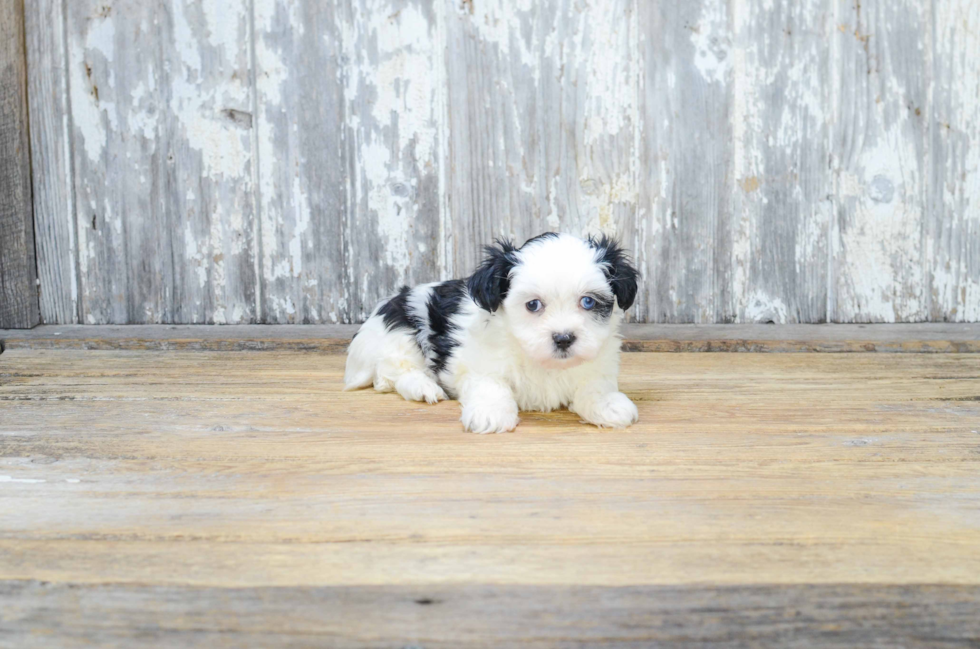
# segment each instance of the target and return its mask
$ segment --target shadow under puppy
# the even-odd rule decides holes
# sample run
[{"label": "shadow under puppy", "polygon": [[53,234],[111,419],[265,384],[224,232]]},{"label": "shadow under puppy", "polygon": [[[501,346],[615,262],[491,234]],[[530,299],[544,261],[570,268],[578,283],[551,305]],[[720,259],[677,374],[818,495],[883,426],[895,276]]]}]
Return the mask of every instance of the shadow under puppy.
[{"label": "shadow under puppy", "polygon": [[474,433],[506,432],[517,427],[519,411],[549,411],[566,406],[588,422],[603,427],[626,427],[638,420],[637,407],[618,388],[620,341],[619,330],[625,310],[631,306],[637,293],[637,273],[618,244],[607,237],[582,239],[566,234],[546,233],[530,239],[519,248],[504,240],[486,249],[486,258],[470,278],[403,288],[398,294],[381,302],[357,333],[349,348],[345,374],[346,391],[371,386],[380,392],[396,391],[407,400],[433,402],[456,397],[462,404],[462,424]]}]

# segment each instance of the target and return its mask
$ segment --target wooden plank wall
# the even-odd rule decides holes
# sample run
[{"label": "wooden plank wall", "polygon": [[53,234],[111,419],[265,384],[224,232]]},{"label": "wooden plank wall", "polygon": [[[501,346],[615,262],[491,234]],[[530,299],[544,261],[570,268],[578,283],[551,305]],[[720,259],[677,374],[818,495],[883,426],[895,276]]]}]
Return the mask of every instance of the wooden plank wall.
[{"label": "wooden plank wall", "polygon": [[27,82],[23,0],[6,0],[0,7],[0,328],[30,328],[39,323],[39,315],[32,207],[30,157],[28,131]]},{"label": "wooden plank wall", "polygon": [[398,285],[468,274],[482,246],[496,236],[527,237],[545,230],[616,233],[633,250],[644,277],[633,319],[651,322],[817,322],[980,321],[980,5],[970,0],[695,0],[653,3],[634,0],[228,0],[200,3],[183,0],[34,0],[26,9],[42,316],[53,323],[333,323],[358,321]]}]

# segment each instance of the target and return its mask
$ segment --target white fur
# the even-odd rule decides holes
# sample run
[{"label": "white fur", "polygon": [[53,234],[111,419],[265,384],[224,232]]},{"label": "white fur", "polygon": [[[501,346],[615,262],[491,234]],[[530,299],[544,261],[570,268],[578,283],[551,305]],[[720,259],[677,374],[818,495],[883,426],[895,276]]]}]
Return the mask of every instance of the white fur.
[{"label": "white fur", "polygon": [[[603,427],[626,427],[638,420],[637,408],[618,388],[620,328],[624,313],[617,304],[606,321],[581,308],[582,295],[599,295],[613,300],[611,290],[593,249],[577,237],[562,236],[528,244],[517,253],[521,262],[511,270],[509,289],[502,305],[493,313],[478,306],[469,295],[464,296],[458,312],[452,317],[457,345],[440,375],[432,372],[425,304],[433,285],[417,286],[408,297],[408,310],[424,324],[418,338],[406,329],[387,329],[378,310],[365,322],[350,346],[345,375],[345,390],[374,386],[377,391],[396,391],[406,399],[433,403],[453,394],[462,405],[461,421],[466,429],[476,433],[507,432],[518,426],[518,411],[549,411],[566,407],[587,422]],[[577,338],[566,355],[558,351],[551,336],[556,332],[573,332]],[[532,300],[540,300],[545,306],[539,313],[529,312],[525,305]]]}]

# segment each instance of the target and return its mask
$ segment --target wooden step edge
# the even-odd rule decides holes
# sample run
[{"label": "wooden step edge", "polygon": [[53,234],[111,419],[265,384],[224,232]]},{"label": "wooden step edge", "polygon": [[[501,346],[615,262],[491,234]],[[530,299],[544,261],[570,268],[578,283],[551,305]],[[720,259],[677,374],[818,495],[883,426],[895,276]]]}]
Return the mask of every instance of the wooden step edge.
[{"label": "wooden step edge", "polygon": [[[660,325],[630,324],[625,326],[623,348],[627,352],[783,352],[851,353],[858,352],[912,353],[980,353],[980,323],[918,323],[914,324],[821,325]],[[0,344],[7,349],[152,350],[167,351],[292,351],[344,354],[358,325],[44,325],[30,330],[0,330]]]}]

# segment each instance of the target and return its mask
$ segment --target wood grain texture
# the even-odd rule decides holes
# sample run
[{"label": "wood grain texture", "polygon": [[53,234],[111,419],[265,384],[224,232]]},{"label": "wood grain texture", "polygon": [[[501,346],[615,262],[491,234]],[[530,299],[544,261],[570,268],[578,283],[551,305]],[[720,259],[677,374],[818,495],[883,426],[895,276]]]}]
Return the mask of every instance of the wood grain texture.
[{"label": "wood grain texture", "polygon": [[500,236],[521,242],[544,231],[564,231],[580,235],[603,232],[617,235],[632,247],[637,197],[635,148],[638,101],[637,21],[634,5],[628,0],[609,2],[578,2],[559,0],[551,2],[454,2],[447,18],[448,59],[449,161],[454,265],[457,276],[471,273],[482,256],[482,247]]},{"label": "wood grain texture", "polygon": [[352,252],[344,269],[350,276],[350,321],[364,321],[380,300],[396,292],[400,286],[450,278],[444,260],[441,176],[444,172],[442,155],[445,52],[437,16],[442,0],[351,0],[343,28],[345,72],[345,130],[349,146],[350,200],[348,218],[349,246]]},{"label": "wood grain texture", "polygon": [[259,191],[261,198],[263,321],[277,324],[363,321],[379,300],[405,283],[429,282],[445,274],[436,255],[440,248],[439,168],[438,98],[442,53],[437,44],[434,10],[430,2],[375,2],[333,3],[257,1],[256,6],[256,75],[259,121]]},{"label": "wood grain texture", "polygon": [[932,43],[932,19],[929,5],[912,0],[891,2],[839,0],[837,8],[840,80],[836,95],[833,159],[837,181],[837,211],[832,242],[834,253],[834,294],[832,320],[842,322],[894,322],[926,320],[928,311],[926,258],[924,240],[929,177],[929,128]]},{"label": "wood grain texture", "polygon": [[639,294],[649,320],[665,322],[713,323],[734,321],[732,273],[732,199],[735,188],[733,173],[733,126],[731,119],[733,34],[727,1],[719,0],[698,0],[680,3],[639,3],[641,40],[644,71],[642,99],[643,140],[641,144],[641,205],[638,218],[636,254],[643,280]]},{"label": "wood grain texture", "polygon": [[637,648],[657,639],[680,644],[756,633],[753,644],[826,643],[927,645],[976,642],[980,530],[979,355],[631,354],[624,358],[621,386],[640,406],[640,423],[626,431],[598,431],[567,412],[527,413],[515,434],[480,437],[462,433],[455,401],[428,407],[370,391],[341,393],[342,356],[289,353],[126,352],[9,350],[0,359],[0,622],[12,647],[75,631],[78,642],[306,646],[331,633],[340,646],[526,646],[553,646],[561,633],[570,647],[607,637]]},{"label": "wood grain texture", "polygon": [[9,581],[0,583],[0,598],[6,618],[0,645],[28,649],[36,647],[213,647],[368,647],[485,648],[607,647],[629,649],[648,647],[887,647],[973,647],[980,636],[980,587],[839,585],[714,587],[708,586],[557,587],[553,586],[457,585],[382,587],[307,587],[242,589],[104,584],[70,584]]},{"label": "wood grain texture", "polygon": [[829,239],[833,208],[833,177],[827,161],[830,154],[830,126],[834,113],[829,104],[830,90],[837,77],[831,67],[831,41],[836,31],[830,4],[824,0],[797,2],[762,2],[751,0],[733,3],[734,41],[730,55],[732,80],[731,125],[733,142],[731,176],[735,179],[731,250],[732,304],[728,307],[737,322],[827,322]]},{"label": "wood grain texture", "polygon": [[149,4],[130,0],[108,4],[99,0],[67,3],[70,99],[72,108],[78,244],[80,254],[81,322],[88,323],[197,322],[247,322],[256,320],[252,225],[254,214],[251,184],[252,131],[248,3],[244,0],[223,0],[202,5],[182,0]]},{"label": "wood grain texture", "polygon": [[633,251],[644,277],[633,320],[676,323],[977,321],[980,317],[980,247],[976,57],[980,18],[972,2],[809,0],[694,0],[682,3],[494,0],[230,0],[201,7],[183,0],[157,3],[42,0],[30,6],[31,88],[36,133],[38,240],[43,315],[50,322],[205,322],[334,323],[359,321],[397,285],[469,274],[483,246],[499,235],[521,240],[545,230],[614,233]]},{"label": "wood grain texture", "polygon": [[256,169],[261,217],[261,322],[274,323],[349,322],[350,285],[346,270],[348,249],[346,227],[348,170],[345,145],[341,24],[343,9],[338,3],[255,0],[255,64],[258,155]]},{"label": "wood grain texture", "polygon": [[976,379],[980,358],[974,355],[627,355],[621,384],[640,406],[641,423],[628,431],[602,431],[582,425],[571,413],[523,414],[523,426],[513,435],[478,437],[462,433],[456,402],[427,406],[369,392],[340,393],[341,357],[299,354],[7,351],[3,357],[4,384],[0,396],[4,438],[3,537],[0,541],[0,577],[11,579],[232,586],[471,583],[633,585],[637,584],[978,583],[978,480]]},{"label": "wood grain texture", "polygon": [[930,320],[980,321],[980,201],[980,115],[980,5],[966,0],[935,3],[933,71],[933,101],[929,126],[931,159],[930,198],[925,241],[929,282],[927,296]]},{"label": "wood grain texture", "polygon": [[30,145],[28,131],[27,75],[23,0],[9,0],[0,9],[0,328],[30,328],[39,323],[32,207]]},{"label": "wood grain texture", "polygon": [[39,285],[41,321],[55,323],[77,323],[79,319],[78,305],[79,287],[73,176],[71,150],[72,117],[69,103],[67,71],[68,57],[65,35],[65,3],[61,0],[36,0],[25,3],[25,25],[27,37],[28,86],[33,178],[35,236]]}]

